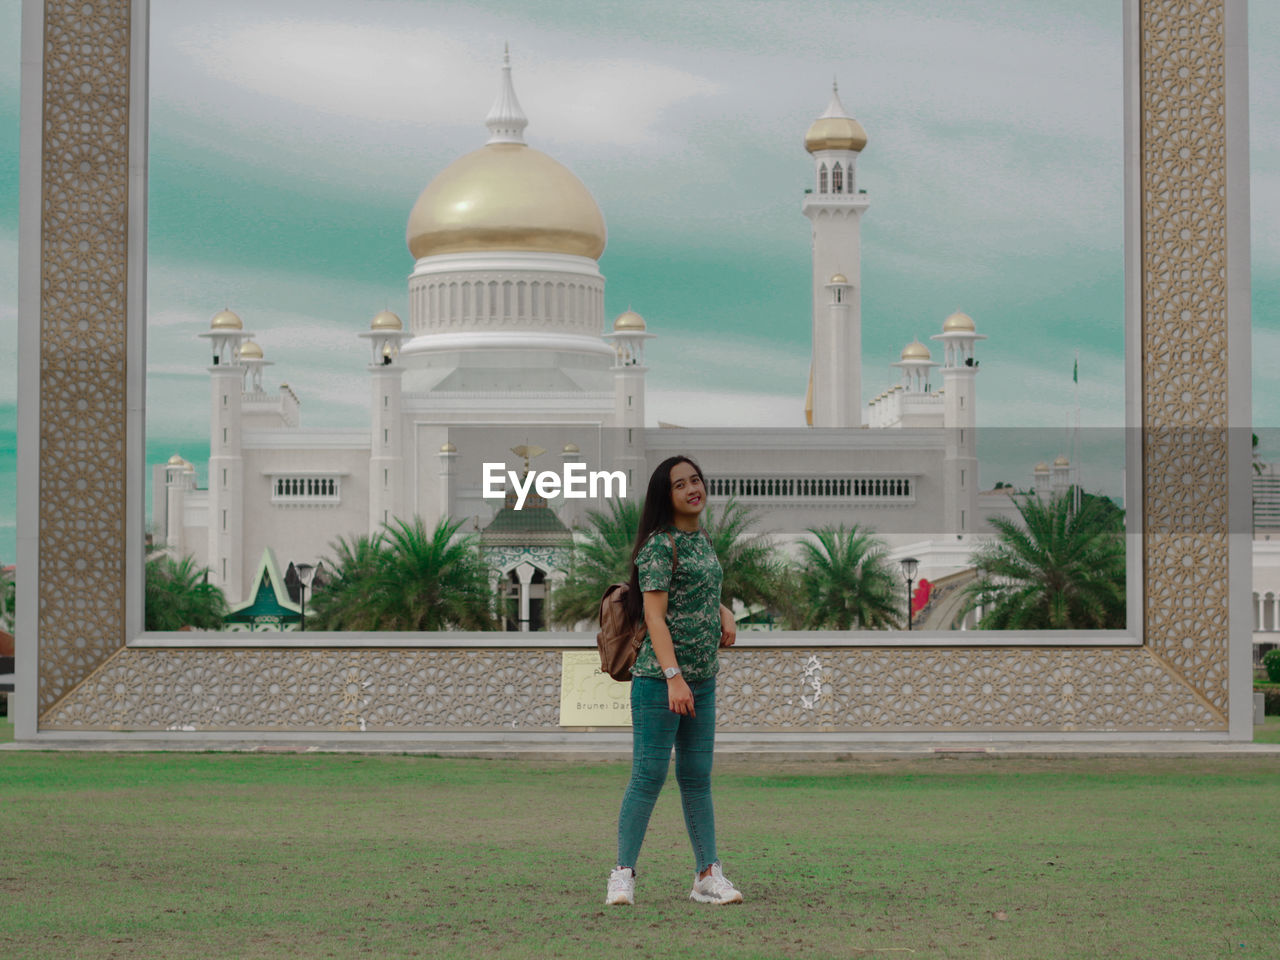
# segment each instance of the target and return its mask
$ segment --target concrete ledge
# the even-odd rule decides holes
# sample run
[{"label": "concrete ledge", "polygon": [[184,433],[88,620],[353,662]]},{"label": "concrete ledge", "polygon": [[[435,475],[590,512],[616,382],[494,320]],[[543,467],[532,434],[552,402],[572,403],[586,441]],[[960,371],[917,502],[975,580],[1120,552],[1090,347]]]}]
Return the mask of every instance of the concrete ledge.
[{"label": "concrete ledge", "polygon": [[[341,737],[270,734],[232,738],[213,734],[172,734],[114,736],[43,735],[39,740],[0,744],[0,751],[123,752],[334,753],[433,755],[462,758],[511,759],[564,762],[629,762],[631,757],[630,732],[500,735],[490,733],[434,735],[415,734]],[[891,758],[1058,757],[1189,757],[1258,755],[1280,757],[1280,744],[1260,744],[1212,739],[1107,739],[859,740],[835,734],[809,736],[799,743],[794,734],[728,734],[717,736],[717,759],[727,761],[836,761]]]}]

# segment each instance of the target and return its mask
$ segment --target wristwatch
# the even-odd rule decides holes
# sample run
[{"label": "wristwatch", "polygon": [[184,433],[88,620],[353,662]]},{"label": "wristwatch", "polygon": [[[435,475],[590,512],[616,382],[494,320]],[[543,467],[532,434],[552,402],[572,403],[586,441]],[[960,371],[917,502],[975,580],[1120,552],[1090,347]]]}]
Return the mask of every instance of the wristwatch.
[{"label": "wristwatch", "polygon": [[669,680],[682,674],[681,667],[677,666],[676,667],[666,668],[663,671],[665,678]]}]

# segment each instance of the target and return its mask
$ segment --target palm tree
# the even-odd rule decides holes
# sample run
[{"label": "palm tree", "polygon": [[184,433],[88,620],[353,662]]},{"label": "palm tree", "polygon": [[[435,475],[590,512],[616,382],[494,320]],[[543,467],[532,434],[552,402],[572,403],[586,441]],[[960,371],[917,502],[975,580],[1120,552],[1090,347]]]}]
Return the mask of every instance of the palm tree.
[{"label": "palm tree", "polygon": [[1104,497],[1085,495],[1075,510],[1070,490],[1048,500],[1028,495],[1018,502],[1021,523],[1006,518],[992,517],[998,538],[981,549],[973,556],[978,578],[966,588],[969,611],[980,605],[985,609],[978,626],[985,629],[1119,629],[1126,625],[1123,513]]},{"label": "palm tree", "polygon": [[588,511],[586,529],[580,542],[575,544],[572,562],[564,583],[552,593],[550,622],[566,628],[582,621],[591,621],[597,618],[602,595],[609,585],[626,581],[630,575],[631,553],[639,526],[641,507],[640,502],[625,500],[611,500],[608,511]]},{"label": "palm tree", "polygon": [[454,538],[463,521],[442,520],[429,532],[419,516],[410,521],[396,519],[376,535],[336,540],[332,546],[336,554],[324,561],[331,579],[315,596],[309,620],[313,629],[426,631],[493,629],[491,582],[472,537]]},{"label": "palm tree", "polygon": [[386,565],[382,534],[356,536],[350,539],[341,536],[330,544],[335,556],[325,558],[322,563],[326,576],[324,585],[316,584],[306,616],[313,628],[337,631],[379,629],[373,625],[381,622],[383,606],[386,602],[386,594],[379,586]]},{"label": "palm tree", "polygon": [[719,517],[708,505],[704,524],[724,571],[722,591],[723,602],[731,608],[735,600],[748,607],[757,604],[777,609],[786,595],[783,564],[774,545],[766,535],[749,532],[758,519],[756,511],[730,498]]},{"label": "palm tree", "polygon": [[208,568],[198,567],[190,555],[177,560],[165,553],[156,553],[147,559],[145,567],[145,629],[151,631],[174,631],[186,627],[211,630],[220,629],[228,610],[224,594],[217,586],[207,583]]},{"label": "palm tree", "polygon": [[898,578],[886,559],[886,547],[872,532],[855,524],[849,528],[827,526],[808,530],[817,541],[800,541],[801,557],[794,575],[794,606],[787,611],[786,620],[803,629],[835,630],[896,628],[899,623],[900,591]]}]

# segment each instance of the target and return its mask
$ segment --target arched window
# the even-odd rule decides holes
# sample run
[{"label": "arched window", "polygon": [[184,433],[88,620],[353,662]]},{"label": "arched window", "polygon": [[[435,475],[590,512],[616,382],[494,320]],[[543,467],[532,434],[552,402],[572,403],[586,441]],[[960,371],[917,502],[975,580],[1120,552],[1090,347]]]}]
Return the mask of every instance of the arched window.
[{"label": "arched window", "polygon": [[819,188],[818,192],[825,195],[828,191],[828,174],[826,166],[824,162],[820,167],[819,172]]},{"label": "arched window", "polygon": [[838,163],[833,167],[832,180],[832,192],[838,194],[843,193],[843,173],[841,165]]}]

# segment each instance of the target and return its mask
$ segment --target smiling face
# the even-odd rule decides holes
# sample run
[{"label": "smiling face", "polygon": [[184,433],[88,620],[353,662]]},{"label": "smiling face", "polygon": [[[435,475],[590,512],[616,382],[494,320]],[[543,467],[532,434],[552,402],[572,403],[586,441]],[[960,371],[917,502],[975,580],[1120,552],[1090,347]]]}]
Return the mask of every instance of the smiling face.
[{"label": "smiling face", "polygon": [[690,462],[680,462],[671,468],[669,476],[671,487],[671,498],[673,510],[677,523],[682,519],[695,521],[705,505],[706,495],[703,480],[697,468]]}]

